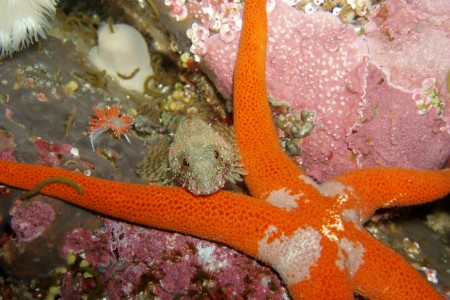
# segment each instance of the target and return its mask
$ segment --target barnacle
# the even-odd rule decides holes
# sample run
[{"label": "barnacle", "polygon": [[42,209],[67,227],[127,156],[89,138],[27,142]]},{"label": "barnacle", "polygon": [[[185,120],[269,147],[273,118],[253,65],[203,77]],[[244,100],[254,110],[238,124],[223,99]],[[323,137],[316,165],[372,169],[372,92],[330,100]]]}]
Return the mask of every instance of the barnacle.
[{"label": "barnacle", "polygon": [[281,130],[282,134],[280,140],[283,148],[288,155],[299,155],[302,149],[298,146],[301,139],[312,134],[316,125],[314,122],[315,113],[306,109],[301,111],[300,115],[291,107],[286,104],[278,102],[273,97],[269,96],[269,100],[272,106],[273,116],[273,120],[277,128]]}]

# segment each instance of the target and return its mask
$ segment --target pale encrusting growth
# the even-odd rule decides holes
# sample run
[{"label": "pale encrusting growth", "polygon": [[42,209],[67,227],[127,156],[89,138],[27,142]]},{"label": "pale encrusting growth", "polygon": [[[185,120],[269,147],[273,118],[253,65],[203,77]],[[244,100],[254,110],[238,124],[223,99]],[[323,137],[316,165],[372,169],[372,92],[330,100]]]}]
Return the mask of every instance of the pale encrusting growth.
[{"label": "pale encrusting growth", "polygon": [[297,200],[297,199],[303,195],[302,193],[298,194],[291,194],[291,191],[284,188],[280,188],[282,189],[276,190],[271,192],[266,199],[267,202],[273,205],[289,211],[293,209],[298,207]]},{"label": "pale encrusting growth", "polygon": [[364,262],[364,255],[365,249],[359,241],[353,242],[346,238],[342,238],[338,243],[339,248],[338,257],[336,261],[336,265],[338,266],[341,271],[348,270],[350,276],[352,277],[355,275],[359,268]]},{"label": "pale encrusting growth", "polygon": [[317,262],[321,256],[323,248],[321,244],[322,235],[312,227],[299,228],[289,237],[282,232],[277,239],[273,237],[280,233],[275,226],[270,226],[266,231],[263,239],[258,242],[258,255],[261,260],[271,262],[272,266],[277,270],[285,282],[289,285],[295,284],[301,281],[310,279],[311,275],[310,268],[317,265]]},{"label": "pale encrusting growth", "polygon": [[0,0],[0,57],[16,52],[38,40],[40,38],[46,38],[45,32],[50,26],[49,20],[55,15],[57,1],[53,0]]}]

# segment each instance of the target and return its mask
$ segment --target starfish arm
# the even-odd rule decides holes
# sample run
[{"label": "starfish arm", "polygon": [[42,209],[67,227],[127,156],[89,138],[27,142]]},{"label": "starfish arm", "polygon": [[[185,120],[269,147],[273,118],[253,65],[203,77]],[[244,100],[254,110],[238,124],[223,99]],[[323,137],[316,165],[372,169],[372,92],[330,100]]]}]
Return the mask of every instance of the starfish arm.
[{"label": "starfish arm", "polygon": [[271,205],[244,195],[221,191],[205,197],[197,197],[182,188],[166,187],[114,182],[91,177],[65,170],[47,167],[22,164],[0,160],[0,183],[23,189],[32,189],[42,180],[52,177],[58,177],[78,183],[83,190],[83,194],[79,194],[72,186],[60,183],[51,183],[46,185],[41,189],[41,193],[59,198],[74,204],[103,214],[139,224],[181,232],[220,242],[225,243],[256,258],[258,250],[258,240],[262,238],[265,230],[272,224],[272,220],[289,220],[287,214],[280,209],[276,209]]},{"label": "starfish arm", "polygon": [[440,170],[413,170],[397,168],[375,167],[377,168],[370,168],[354,170],[337,177],[332,180],[342,183],[347,186],[351,186],[357,200],[362,202],[359,206],[364,209],[362,219],[367,220],[378,208],[387,208],[397,206],[401,206],[416,205],[430,202],[443,197],[450,193],[450,169]]},{"label": "starfish arm", "polygon": [[272,119],[267,97],[265,74],[266,49],[267,41],[267,23],[266,0],[252,0],[245,2],[243,22],[239,49],[234,76],[233,96],[234,114],[234,124],[237,142],[247,175],[245,177],[245,181],[251,193],[256,197],[260,198],[266,193],[283,188],[298,192],[298,183],[295,179],[303,173],[283,151],[279,143]]},{"label": "starfish arm", "polygon": [[363,257],[364,262],[360,267],[353,278],[352,283],[357,293],[370,299],[387,299],[391,300],[414,299],[426,299],[430,300],[443,298],[414,268],[397,253],[393,250],[383,245],[368,233],[364,231],[357,232],[357,238],[362,244],[365,250]]},{"label": "starfish arm", "polygon": [[345,269],[341,270],[336,262],[337,252],[337,247],[335,241],[325,240],[323,238],[321,243],[323,247],[321,255],[316,265],[310,269],[310,278],[288,286],[290,294],[292,295],[294,299],[333,299],[337,300],[342,299],[354,300],[354,295],[351,286],[349,275]]}]

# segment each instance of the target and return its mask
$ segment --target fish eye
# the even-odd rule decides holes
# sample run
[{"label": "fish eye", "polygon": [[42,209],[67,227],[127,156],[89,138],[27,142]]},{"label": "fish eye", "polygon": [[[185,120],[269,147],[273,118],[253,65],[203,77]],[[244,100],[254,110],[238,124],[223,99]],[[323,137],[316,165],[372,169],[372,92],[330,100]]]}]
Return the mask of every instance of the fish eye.
[{"label": "fish eye", "polygon": [[187,159],[185,158],[183,158],[182,163],[184,167],[189,167],[189,163]]},{"label": "fish eye", "polygon": [[218,159],[220,155],[218,150],[214,150],[214,156],[217,160]]}]

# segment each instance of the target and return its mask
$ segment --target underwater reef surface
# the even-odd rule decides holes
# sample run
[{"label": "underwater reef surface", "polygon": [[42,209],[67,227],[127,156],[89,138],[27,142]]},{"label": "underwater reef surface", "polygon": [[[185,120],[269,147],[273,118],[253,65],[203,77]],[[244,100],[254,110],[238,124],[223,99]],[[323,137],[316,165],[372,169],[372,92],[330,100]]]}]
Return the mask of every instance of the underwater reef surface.
[{"label": "underwater reef surface", "polygon": [[[162,299],[182,298],[241,299],[287,299],[287,293],[278,276],[269,268],[226,246],[175,233],[137,226],[102,217],[52,198],[38,195],[31,201],[19,201],[20,191],[0,186],[0,295],[5,299],[24,298],[31,299],[59,297],[70,299],[85,297],[105,297],[109,299],[158,297]],[[49,38],[34,46],[0,62],[0,158],[28,163],[59,167],[106,179],[131,182],[145,182],[136,175],[135,167],[147,153],[147,144],[154,141],[154,136],[167,135],[161,124],[149,125],[148,107],[176,114],[196,110],[214,119],[228,119],[227,114],[197,98],[203,95],[195,95],[186,107],[170,110],[174,103],[182,105],[170,97],[181,87],[161,81],[168,91],[159,89],[165,96],[144,96],[122,89],[108,77],[92,79],[93,71],[84,65],[89,48],[96,40],[91,36],[84,40],[87,31],[64,27],[71,22],[56,21]],[[450,252],[448,237],[450,216],[446,199],[431,205],[415,208],[381,212],[365,227],[375,236],[403,255],[448,297],[450,282]],[[135,124],[128,134],[130,144],[123,138],[117,138],[109,131],[102,134],[95,140],[94,152],[87,131],[94,107],[119,104],[121,113],[144,121]],[[183,91],[189,90],[183,80]],[[171,63],[161,65],[168,70]]]}]

